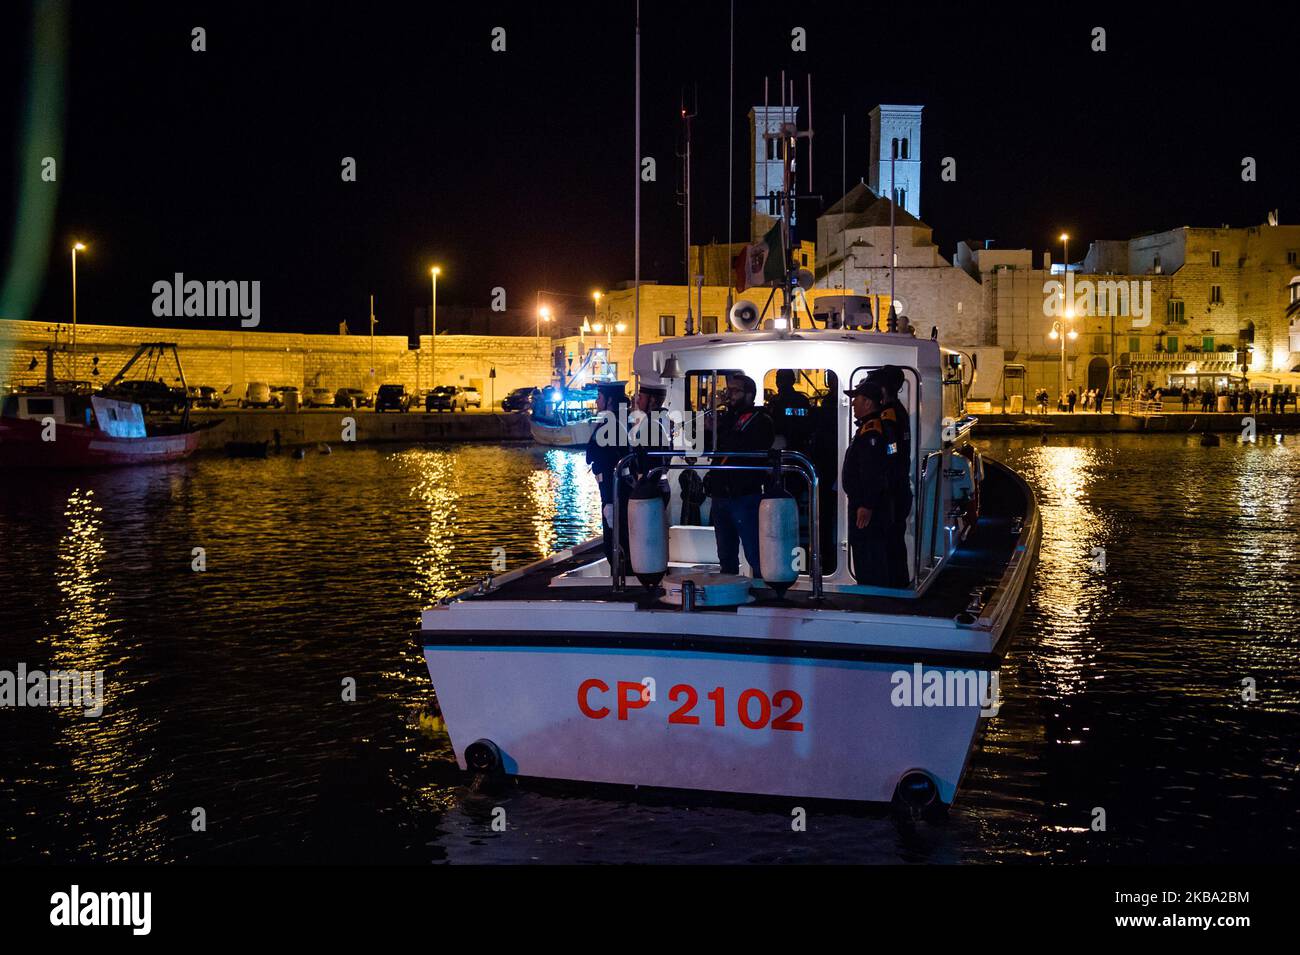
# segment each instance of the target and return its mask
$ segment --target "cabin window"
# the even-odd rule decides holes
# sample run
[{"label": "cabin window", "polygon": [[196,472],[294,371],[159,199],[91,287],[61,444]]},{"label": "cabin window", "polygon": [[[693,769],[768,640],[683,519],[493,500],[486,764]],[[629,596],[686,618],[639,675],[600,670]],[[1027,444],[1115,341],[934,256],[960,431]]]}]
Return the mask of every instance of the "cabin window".
[{"label": "cabin window", "polygon": [[29,398],[27,401],[27,412],[32,415],[41,414],[54,414],[54,399],[48,398]]}]

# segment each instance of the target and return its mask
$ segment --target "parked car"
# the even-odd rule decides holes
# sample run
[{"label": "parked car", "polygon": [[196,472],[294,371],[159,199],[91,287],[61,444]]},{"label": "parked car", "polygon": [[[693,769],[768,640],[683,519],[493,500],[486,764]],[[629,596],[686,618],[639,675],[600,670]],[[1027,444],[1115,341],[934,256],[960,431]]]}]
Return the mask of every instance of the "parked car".
[{"label": "parked car", "polygon": [[118,382],[108,393],[113,397],[137,403],[145,413],[177,413],[184,409],[188,396],[183,388],[169,386],[163,381],[138,379]]},{"label": "parked car", "polygon": [[382,412],[388,410],[394,410],[405,412],[410,409],[411,397],[407,392],[405,386],[400,384],[384,384],[379,387],[375,402],[375,412]]},{"label": "parked car", "polygon": [[299,387],[294,385],[289,385],[285,386],[271,386],[272,406],[276,408],[281,408],[285,406],[286,402],[286,395],[291,394],[298,395],[301,400],[301,393]]},{"label": "parked car", "polygon": [[361,389],[357,388],[340,388],[335,392],[334,406],[353,409],[371,406],[373,402],[371,396]]},{"label": "parked car", "polygon": [[273,406],[274,398],[269,384],[262,382],[250,382],[247,386],[244,397],[238,403],[240,407],[251,408],[269,408]]},{"label": "parked car", "polygon": [[530,411],[538,391],[535,387],[516,388],[500,401],[502,409],[507,412],[516,411]]},{"label": "parked car", "polygon": [[482,409],[482,397],[477,388],[471,386],[460,389],[465,400],[464,409],[472,406],[478,409]]},{"label": "parked car", "polygon": [[434,389],[426,398],[425,411],[453,411],[463,410],[468,406],[469,400],[462,387],[454,386],[440,386]]},{"label": "parked car", "polygon": [[304,401],[304,407],[332,407],[335,403],[335,394],[331,389],[320,387],[313,387],[307,391]]},{"label": "parked car", "polygon": [[189,388],[191,408],[200,408],[216,409],[221,407],[223,403],[222,394],[213,386],[198,386]]}]

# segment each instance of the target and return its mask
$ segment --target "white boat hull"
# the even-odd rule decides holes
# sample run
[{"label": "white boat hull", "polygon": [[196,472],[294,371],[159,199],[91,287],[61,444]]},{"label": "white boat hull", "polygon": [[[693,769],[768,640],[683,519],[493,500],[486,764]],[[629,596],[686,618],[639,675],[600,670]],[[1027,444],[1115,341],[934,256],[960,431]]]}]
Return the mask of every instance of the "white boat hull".
[{"label": "white boat hull", "polygon": [[503,772],[522,776],[687,789],[874,802],[891,802],[901,779],[912,770],[922,770],[936,782],[940,802],[951,804],[978,728],[981,704],[897,706],[897,672],[915,673],[911,664],[665,650],[576,649],[553,647],[427,645],[425,656],[459,766],[466,768],[465,747],[484,739],[499,748]]},{"label": "white boat hull", "polygon": [[540,444],[557,447],[585,447],[594,433],[596,423],[594,419],[575,421],[562,425],[549,425],[533,419],[529,421],[533,439]]}]

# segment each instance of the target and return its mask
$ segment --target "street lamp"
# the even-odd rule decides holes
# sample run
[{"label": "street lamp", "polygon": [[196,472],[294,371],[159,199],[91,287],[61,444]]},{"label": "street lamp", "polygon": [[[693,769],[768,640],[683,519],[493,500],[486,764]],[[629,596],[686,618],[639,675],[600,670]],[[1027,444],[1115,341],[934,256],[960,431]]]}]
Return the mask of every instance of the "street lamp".
[{"label": "street lamp", "polygon": [[[1064,322],[1058,321],[1053,323],[1048,337],[1054,341],[1059,341],[1060,351],[1059,349],[1060,359],[1058,404],[1059,408],[1059,402],[1064,400],[1066,379],[1065,372],[1065,354],[1066,340],[1075,341],[1079,335],[1073,327],[1066,330]],[[1072,313],[1067,313],[1067,318],[1072,318]]]},{"label": "street lamp", "polygon": [[540,328],[542,322],[550,323],[551,319],[551,314],[549,306],[540,306],[537,313],[537,326],[536,337],[540,337]]},{"label": "street lamp", "polygon": [[72,263],[71,267],[72,287],[72,331],[71,342],[72,372],[71,376],[74,386],[77,380],[77,304],[76,268],[77,252],[86,250],[86,246],[80,242],[74,242],[71,251]]},{"label": "street lamp", "polygon": [[441,269],[436,266],[430,268],[432,289],[431,308],[431,340],[430,363],[430,376],[431,386],[436,387],[436,305],[437,279]]}]

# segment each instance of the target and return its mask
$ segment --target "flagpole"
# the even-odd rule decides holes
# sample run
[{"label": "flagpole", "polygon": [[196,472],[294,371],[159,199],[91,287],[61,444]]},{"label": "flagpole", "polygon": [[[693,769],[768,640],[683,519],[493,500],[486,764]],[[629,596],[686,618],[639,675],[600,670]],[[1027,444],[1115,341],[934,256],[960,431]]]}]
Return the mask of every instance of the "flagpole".
[{"label": "flagpole", "polygon": [[[733,156],[734,140],[734,0],[731,0],[730,7],[729,34],[729,85],[728,134],[728,258],[734,255],[733,240],[734,205],[734,187],[733,182],[734,160]],[[728,321],[733,303],[732,288],[733,283],[729,282],[726,308],[727,312],[724,322]]]},{"label": "flagpole", "polygon": [[636,187],[634,209],[634,349],[639,346],[640,320],[640,224],[641,202],[640,184],[641,178],[641,84],[639,0],[637,0],[636,9],[634,52],[635,86],[635,114],[634,123]]}]

